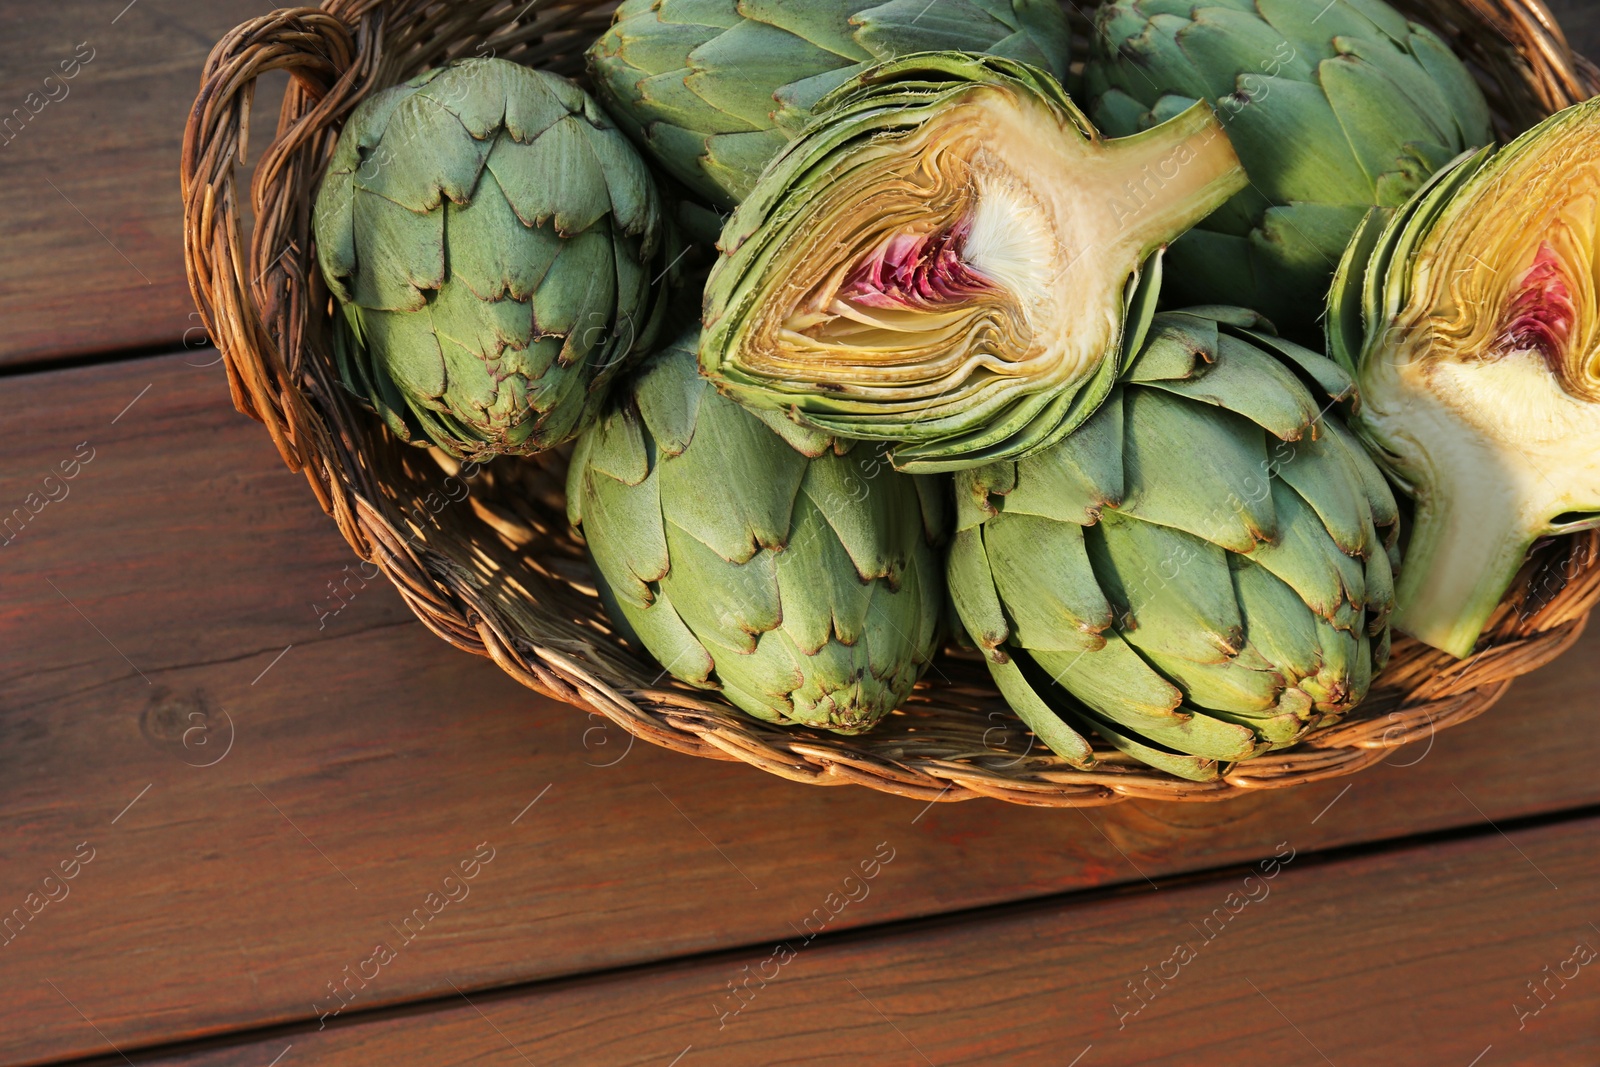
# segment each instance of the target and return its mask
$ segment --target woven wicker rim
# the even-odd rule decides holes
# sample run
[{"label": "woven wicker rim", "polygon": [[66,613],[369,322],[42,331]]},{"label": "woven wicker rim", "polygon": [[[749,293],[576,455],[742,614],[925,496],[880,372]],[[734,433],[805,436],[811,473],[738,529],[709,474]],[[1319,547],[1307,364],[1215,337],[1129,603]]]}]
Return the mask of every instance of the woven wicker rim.
[{"label": "woven wicker rim", "polygon": [[[1314,732],[1296,748],[1237,765],[1210,784],[1178,780],[1101,745],[1095,770],[1078,771],[1039,746],[1000,700],[979,660],[951,649],[905,706],[864,737],[849,738],[756,722],[709,694],[677,687],[611,633],[562,505],[564,453],[461,470],[439,455],[401,445],[342,391],[331,368],[328,294],[317,271],[310,242],[310,205],[344,117],[366,95],[452,57],[491,55],[580,76],[583,51],[608,23],[614,4],[567,0],[326,0],[325,7],[284,10],[241,24],[212,50],[186,127],[182,163],[186,257],[192,294],[225,361],[234,404],[264,425],[289,468],[304,472],[318,501],[359,556],[387,576],[429,629],[459,648],[486,656],[527,687],[591,711],[585,743],[606,762],[607,725],[675,751],[751,764],[783,777],[818,785],[853,784],[928,800],[955,801],[984,796],[1035,806],[1090,806],[1136,797],[1198,802],[1345,775],[1388,758],[1393,749],[1480,714],[1498,700],[1514,678],[1549,662],[1576,641],[1600,592],[1600,533],[1581,534],[1536,550],[1472,659],[1462,662],[1403,638],[1368,700],[1351,718]],[[1399,6],[1440,33],[1475,67],[1505,136],[1600,90],[1600,71],[1572,50],[1541,0],[1402,0]],[[246,247],[237,184],[256,79],[278,69],[291,75],[275,138],[258,160],[251,190],[252,241]],[[1089,32],[1071,2],[1080,46]]]}]

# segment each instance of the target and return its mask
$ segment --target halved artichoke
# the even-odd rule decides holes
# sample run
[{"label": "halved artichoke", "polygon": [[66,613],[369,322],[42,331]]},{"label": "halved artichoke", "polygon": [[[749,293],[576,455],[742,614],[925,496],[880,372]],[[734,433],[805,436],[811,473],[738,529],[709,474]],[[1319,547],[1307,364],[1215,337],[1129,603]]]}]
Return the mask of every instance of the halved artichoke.
[{"label": "halved artichoke", "polygon": [[1148,322],[1160,281],[1157,251],[1243,187],[1245,176],[1213,112],[1203,102],[1141,135],[1104,141],[1049,74],[1015,61],[955,53],[926,53],[878,66],[821,101],[814,123],[774,161],[723,230],[720,257],[706,286],[701,371],[736,399],[847,437],[902,442],[891,455],[900,469],[932,473],[1030,454],[1059,440],[1095,411],[1119,371],[1126,323]]},{"label": "halved artichoke", "polygon": [[1399,588],[1396,627],[1456,656],[1468,655],[1536,539],[1600,526],[1600,320],[1595,272],[1600,243],[1600,102],[1598,98],[1558,113],[1501,150],[1465,155],[1426,186],[1389,222],[1375,212],[1347,251],[1330,296],[1330,352],[1356,372],[1363,404],[1351,423],[1417,508]]}]

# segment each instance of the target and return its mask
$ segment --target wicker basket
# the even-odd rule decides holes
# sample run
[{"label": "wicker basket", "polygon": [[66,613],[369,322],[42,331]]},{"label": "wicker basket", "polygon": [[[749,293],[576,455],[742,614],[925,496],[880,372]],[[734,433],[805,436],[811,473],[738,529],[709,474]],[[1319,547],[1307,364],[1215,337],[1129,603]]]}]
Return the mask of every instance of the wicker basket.
[{"label": "wicker basket", "polygon": [[[609,627],[562,505],[565,453],[491,463],[464,476],[439,455],[400,444],[342,390],[331,368],[329,299],[309,244],[311,203],[343,119],[363,97],[453,56],[492,54],[568,74],[581,73],[583,51],[608,22],[612,4],[569,0],[327,0],[325,7],[283,10],[239,26],[213,49],[187,125],[182,162],[187,264],[192,293],[225,360],[235,406],[264,424],[289,467],[301,471],[358,556],[383,570],[425,625],[457,647],[489,657],[527,687],[599,713],[637,737],[680,752],[746,762],[789,779],[821,785],[855,784],[921,799],[951,801],[987,796],[1032,805],[1088,806],[1134,797],[1205,801],[1343,775],[1385,759],[1391,749],[1483,713],[1521,675],[1552,660],[1577,638],[1600,591],[1600,535],[1586,534],[1547,544],[1534,554],[1475,657],[1463,663],[1402,638],[1367,702],[1342,723],[1314,732],[1296,748],[1238,765],[1222,780],[1201,784],[1175,779],[1103,746],[1096,770],[1077,771],[1038,745],[999,699],[980,660],[951,649],[905,705],[866,737],[848,738],[754,721],[710,694],[662,685],[659,667],[619,642]],[[1572,53],[1541,0],[1404,0],[1400,6],[1441,32],[1478,70],[1503,134],[1516,133],[1552,111],[1600,91],[1600,71]],[[253,237],[246,247],[235,181],[256,78],[275,69],[291,73],[276,136],[258,162],[252,189]]]}]

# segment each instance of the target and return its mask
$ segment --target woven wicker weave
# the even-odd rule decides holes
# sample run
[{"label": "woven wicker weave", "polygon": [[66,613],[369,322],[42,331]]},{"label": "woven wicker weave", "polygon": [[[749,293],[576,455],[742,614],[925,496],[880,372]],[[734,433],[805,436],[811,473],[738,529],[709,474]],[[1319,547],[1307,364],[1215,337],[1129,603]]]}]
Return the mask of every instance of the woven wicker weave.
[{"label": "woven wicker weave", "polygon": [[[865,737],[846,738],[760,723],[709,695],[663,684],[660,670],[612,636],[562,505],[564,453],[462,471],[436,454],[399,444],[340,388],[330,359],[329,298],[310,249],[310,204],[343,119],[363,97],[450,57],[491,54],[568,74],[581,73],[583,51],[608,22],[612,4],[567,0],[328,0],[324,9],[283,10],[239,26],[213,49],[187,126],[182,164],[188,272],[193,295],[225,360],[235,405],[264,424],[289,467],[301,471],[358,556],[383,570],[425,625],[459,648],[488,656],[525,686],[600,713],[633,735],[679,752],[749,763],[787,778],[819,785],[852,783],[914,797],[952,801],[984,796],[1033,805],[1084,806],[1136,797],[1206,801],[1343,775],[1387,758],[1393,748],[1481,714],[1505,692],[1512,679],[1552,660],[1575,640],[1600,592],[1600,534],[1580,535],[1540,547],[1495,619],[1478,655],[1463,663],[1402,638],[1367,703],[1345,721],[1312,734],[1297,748],[1238,765],[1223,780],[1202,784],[1177,780],[1105,747],[1095,771],[1076,771],[1035,743],[997,696],[980,661],[954,650],[942,657],[906,706]],[[1410,0],[1399,5],[1446,36],[1481,76],[1503,134],[1513,134],[1559,108],[1600,91],[1600,71],[1572,53],[1540,0]],[[291,74],[276,137],[258,161],[251,193],[252,240],[246,245],[236,177],[256,78],[279,69]]]}]

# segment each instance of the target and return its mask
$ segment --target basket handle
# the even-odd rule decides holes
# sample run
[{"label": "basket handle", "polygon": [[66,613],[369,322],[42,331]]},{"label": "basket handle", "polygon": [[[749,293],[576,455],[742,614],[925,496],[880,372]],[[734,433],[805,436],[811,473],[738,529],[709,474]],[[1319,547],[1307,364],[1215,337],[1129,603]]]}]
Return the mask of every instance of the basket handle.
[{"label": "basket handle", "polygon": [[[304,273],[303,257],[285,256],[290,248],[307,248],[310,212],[295,207],[291,192],[316,179],[306,165],[331,150],[336,119],[361,99],[381,52],[381,17],[361,18],[354,29],[332,13],[313,8],[286,9],[245,22],[226,35],[210,52],[184,132],[181,168],[185,260],[191,292],[209,334],[224,359],[234,407],[263,423],[290,469],[305,470],[323,508],[331,513],[347,509],[324,471],[307,469],[307,458],[326,453],[301,437],[328,432],[297,387],[283,352],[297,353],[309,318],[303,286],[289,287],[288,272]],[[276,136],[260,160],[252,190],[254,237],[247,255],[234,168],[244,163],[256,79],[275,69],[291,74]],[[298,151],[309,138],[325,140],[320,152]],[[283,181],[285,167],[302,171]]]}]

